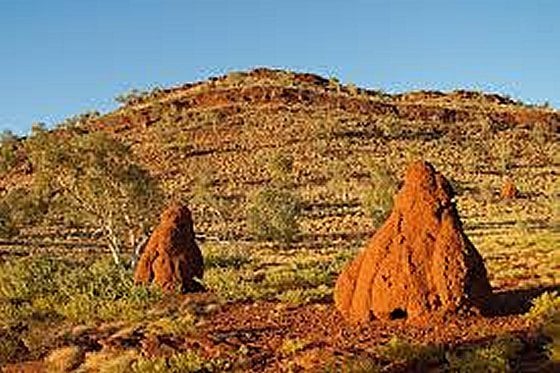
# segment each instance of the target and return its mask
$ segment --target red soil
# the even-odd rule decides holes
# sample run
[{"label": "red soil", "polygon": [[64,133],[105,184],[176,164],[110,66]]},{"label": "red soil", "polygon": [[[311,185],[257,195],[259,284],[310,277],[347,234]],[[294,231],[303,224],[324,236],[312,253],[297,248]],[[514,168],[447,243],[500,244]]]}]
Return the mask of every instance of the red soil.
[{"label": "red soil", "polygon": [[[197,333],[190,337],[186,337],[181,348],[198,350],[207,357],[238,357],[240,348],[248,349],[244,371],[267,371],[271,372],[284,371],[290,363],[305,371],[319,371],[329,365],[335,365],[345,360],[360,357],[375,359],[375,347],[384,344],[394,337],[417,344],[441,344],[452,347],[481,342],[506,333],[526,335],[528,327],[527,321],[521,316],[508,316],[485,318],[477,316],[453,319],[444,325],[436,323],[428,326],[415,326],[403,320],[385,321],[376,320],[361,324],[348,324],[331,304],[316,304],[297,307],[292,307],[270,302],[258,302],[250,304],[233,304],[222,307],[218,312],[206,318],[204,323],[197,328]],[[286,341],[298,341],[304,344],[301,349],[292,354],[282,351]]]}]

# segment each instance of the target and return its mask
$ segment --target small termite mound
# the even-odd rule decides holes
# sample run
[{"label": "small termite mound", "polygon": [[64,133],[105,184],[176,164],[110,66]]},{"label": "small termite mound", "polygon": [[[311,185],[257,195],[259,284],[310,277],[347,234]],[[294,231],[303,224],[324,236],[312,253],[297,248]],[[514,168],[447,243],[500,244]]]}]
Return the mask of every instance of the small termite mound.
[{"label": "small termite mound", "polygon": [[519,196],[519,192],[517,188],[512,179],[508,177],[504,181],[501,188],[500,195],[501,199],[505,200],[509,200],[517,198]]},{"label": "small termite mound", "polygon": [[190,210],[185,206],[178,204],[173,204],[164,211],[161,217],[160,222],[152,234],[136,268],[134,278],[136,284],[148,284],[153,282],[169,293],[175,291],[190,292],[204,290],[199,281],[203,275],[203,259],[202,254],[195,241],[194,228]]}]

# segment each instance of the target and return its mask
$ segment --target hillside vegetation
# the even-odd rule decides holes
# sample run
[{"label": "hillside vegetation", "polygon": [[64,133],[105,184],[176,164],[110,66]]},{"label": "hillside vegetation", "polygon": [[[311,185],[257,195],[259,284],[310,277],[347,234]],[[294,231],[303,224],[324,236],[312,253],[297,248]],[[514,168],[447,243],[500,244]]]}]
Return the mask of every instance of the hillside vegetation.
[{"label": "hillside vegetation", "polygon": [[[38,126],[26,139],[5,135],[2,141],[0,190],[1,260],[20,281],[27,281],[27,262],[17,262],[14,255],[63,256],[65,261],[59,263],[50,259],[34,264],[42,273],[66,273],[77,276],[80,266],[88,267],[87,278],[103,275],[118,283],[118,295],[98,298],[83,288],[72,287],[58,274],[53,279],[63,292],[40,288],[36,293],[65,305],[43,306],[42,314],[74,326],[93,321],[100,323],[118,321],[127,316],[148,336],[159,317],[186,327],[168,332],[176,336],[193,332],[195,324],[213,312],[218,312],[216,326],[230,323],[224,304],[230,304],[232,314],[244,315],[243,302],[256,302],[250,313],[274,312],[274,304],[302,307],[302,314],[335,322],[329,307],[333,283],[343,264],[358,251],[385,218],[407,162],[421,158],[429,161],[454,184],[458,209],[466,232],[483,256],[494,289],[502,292],[527,288],[531,295],[560,286],[560,202],[560,111],[544,106],[531,106],[498,95],[467,91],[388,94],[313,75],[266,69],[249,70],[197,83],[146,92],[134,91],[118,97],[121,107],[107,114],[88,113],[70,119],[50,131]],[[159,313],[140,315],[134,309],[149,309],[162,295],[135,289],[126,275],[113,273],[104,257],[109,250],[116,256],[137,251],[167,201],[188,200],[207,267],[204,280],[219,305],[215,311],[193,311],[191,304],[175,304]],[[241,366],[272,369],[276,364],[302,366],[335,356],[334,351],[321,355],[301,331],[288,334],[279,337],[262,343],[284,352],[255,361],[250,347]],[[505,319],[492,326],[481,320],[483,329],[459,342],[493,338],[507,332],[518,332],[527,326],[523,321]],[[457,325],[454,332],[438,334],[435,341],[397,326],[396,335],[417,338],[418,342],[452,344],[462,326]],[[50,340],[37,340],[37,334],[27,333],[28,359],[43,358]],[[14,329],[18,320],[34,319],[32,310],[10,305],[11,319],[1,326]],[[520,191],[515,198],[504,198],[500,192],[508,179]],[[35,310],[39,299],[27,291],[24,296],[12,295]],[[281,307],[281,317],[303,326],[302,318]],[[349,340],[330,342],[349,354]],[[387,343],[380,328],[367,338]],[[189,364],[202,364],[196,356],[179,356]],[[75,152],[71,153],[48,152],[66,146]],[[307,350],[315,351],[310,361],[301,362]],[[108,292],[101,283],[91,291]],[[83,209],[85,201],[101,209]],[[81,311],[81,303],[97,305]],[[121,152],[117,159],[111,151],[116,147]],[[185,311],[190,319],[177,321]],[[171,364],[154,360],[143,364]],[[401,349],[413,348],[394,341]],[[213,360],[214,369],[225,368]],[[11,297],[14,289],[0,294]],[[205,325],[206,333],[217,332]],[[131,354],[129,363],[139,358]]]}]

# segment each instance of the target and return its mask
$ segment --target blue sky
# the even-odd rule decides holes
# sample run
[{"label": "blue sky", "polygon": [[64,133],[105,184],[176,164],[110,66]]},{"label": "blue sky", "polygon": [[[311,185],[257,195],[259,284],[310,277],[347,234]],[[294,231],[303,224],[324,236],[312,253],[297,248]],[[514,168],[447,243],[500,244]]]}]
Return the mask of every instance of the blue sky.
[{"label": "blue sky", "polygon": [[560,1],[472,0],[411,1],[293,0],[90,0],[0,0],[0,130],[9,129],[24,135],[33,122],[57,123],[69,116],[90,110],[107,111],[115,107],[114,97],[133,88],[148,88],[155,85],[175,85],[237,70],[268,66],[335,76],[343,82],[392,92],[416,89],[476,89],[504,93],[531,103],[548,102],[560,108]]}]

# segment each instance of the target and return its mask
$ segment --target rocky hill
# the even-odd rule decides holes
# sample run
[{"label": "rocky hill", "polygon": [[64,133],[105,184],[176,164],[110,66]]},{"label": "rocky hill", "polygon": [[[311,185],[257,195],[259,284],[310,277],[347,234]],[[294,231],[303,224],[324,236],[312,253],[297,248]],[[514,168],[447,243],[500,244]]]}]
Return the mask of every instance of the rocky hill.
[{"label": "rocky hill", "polygon": [[[266,161],[277,154],[290,154],[293,158],[295,183],[304,203],[304,215],[301,222],[303,240],[313,242],[336,239],[361,239],[375,228],[361,206],[363,191],[371,186],[370,169],[381,165],[400,178],[405,163],[414,158],[425,158],[452,179],[459,191],[459,206],[469,229],[504,226],[493,221],[524,221],[531,226],[547,226],[554,218],[550,201],[554,196],[559,168],[557,156],[560,112],[550,108],[529,106],[499,95],[465,91],[443,92],[422,91],[391,95],[350,85],[342,85],[335,79],[326,79],[315,75],[257,68],[248,72],[238,72],[196,83],[129,96],[120,108],[108,114],[91,118],[79,125],[84,132],[105,131],[131,146],[136,156],[156,176],[161,179],[168,195],[192,197],[201,188],[219,204],[221,212],[216,214],[193,198],[193,206],[197,230],[209,236],[247,239],[244,204],[250,193],[271,180]],[[525,197],[517,205],[505,208],[494,203],[506,175],[517,184]],[[2,180],[3,187],[26,182],[22,171],[32,174],[28,167],[21,166]],[[479,216],[486,216],[488,221],[477,221]]]}]

